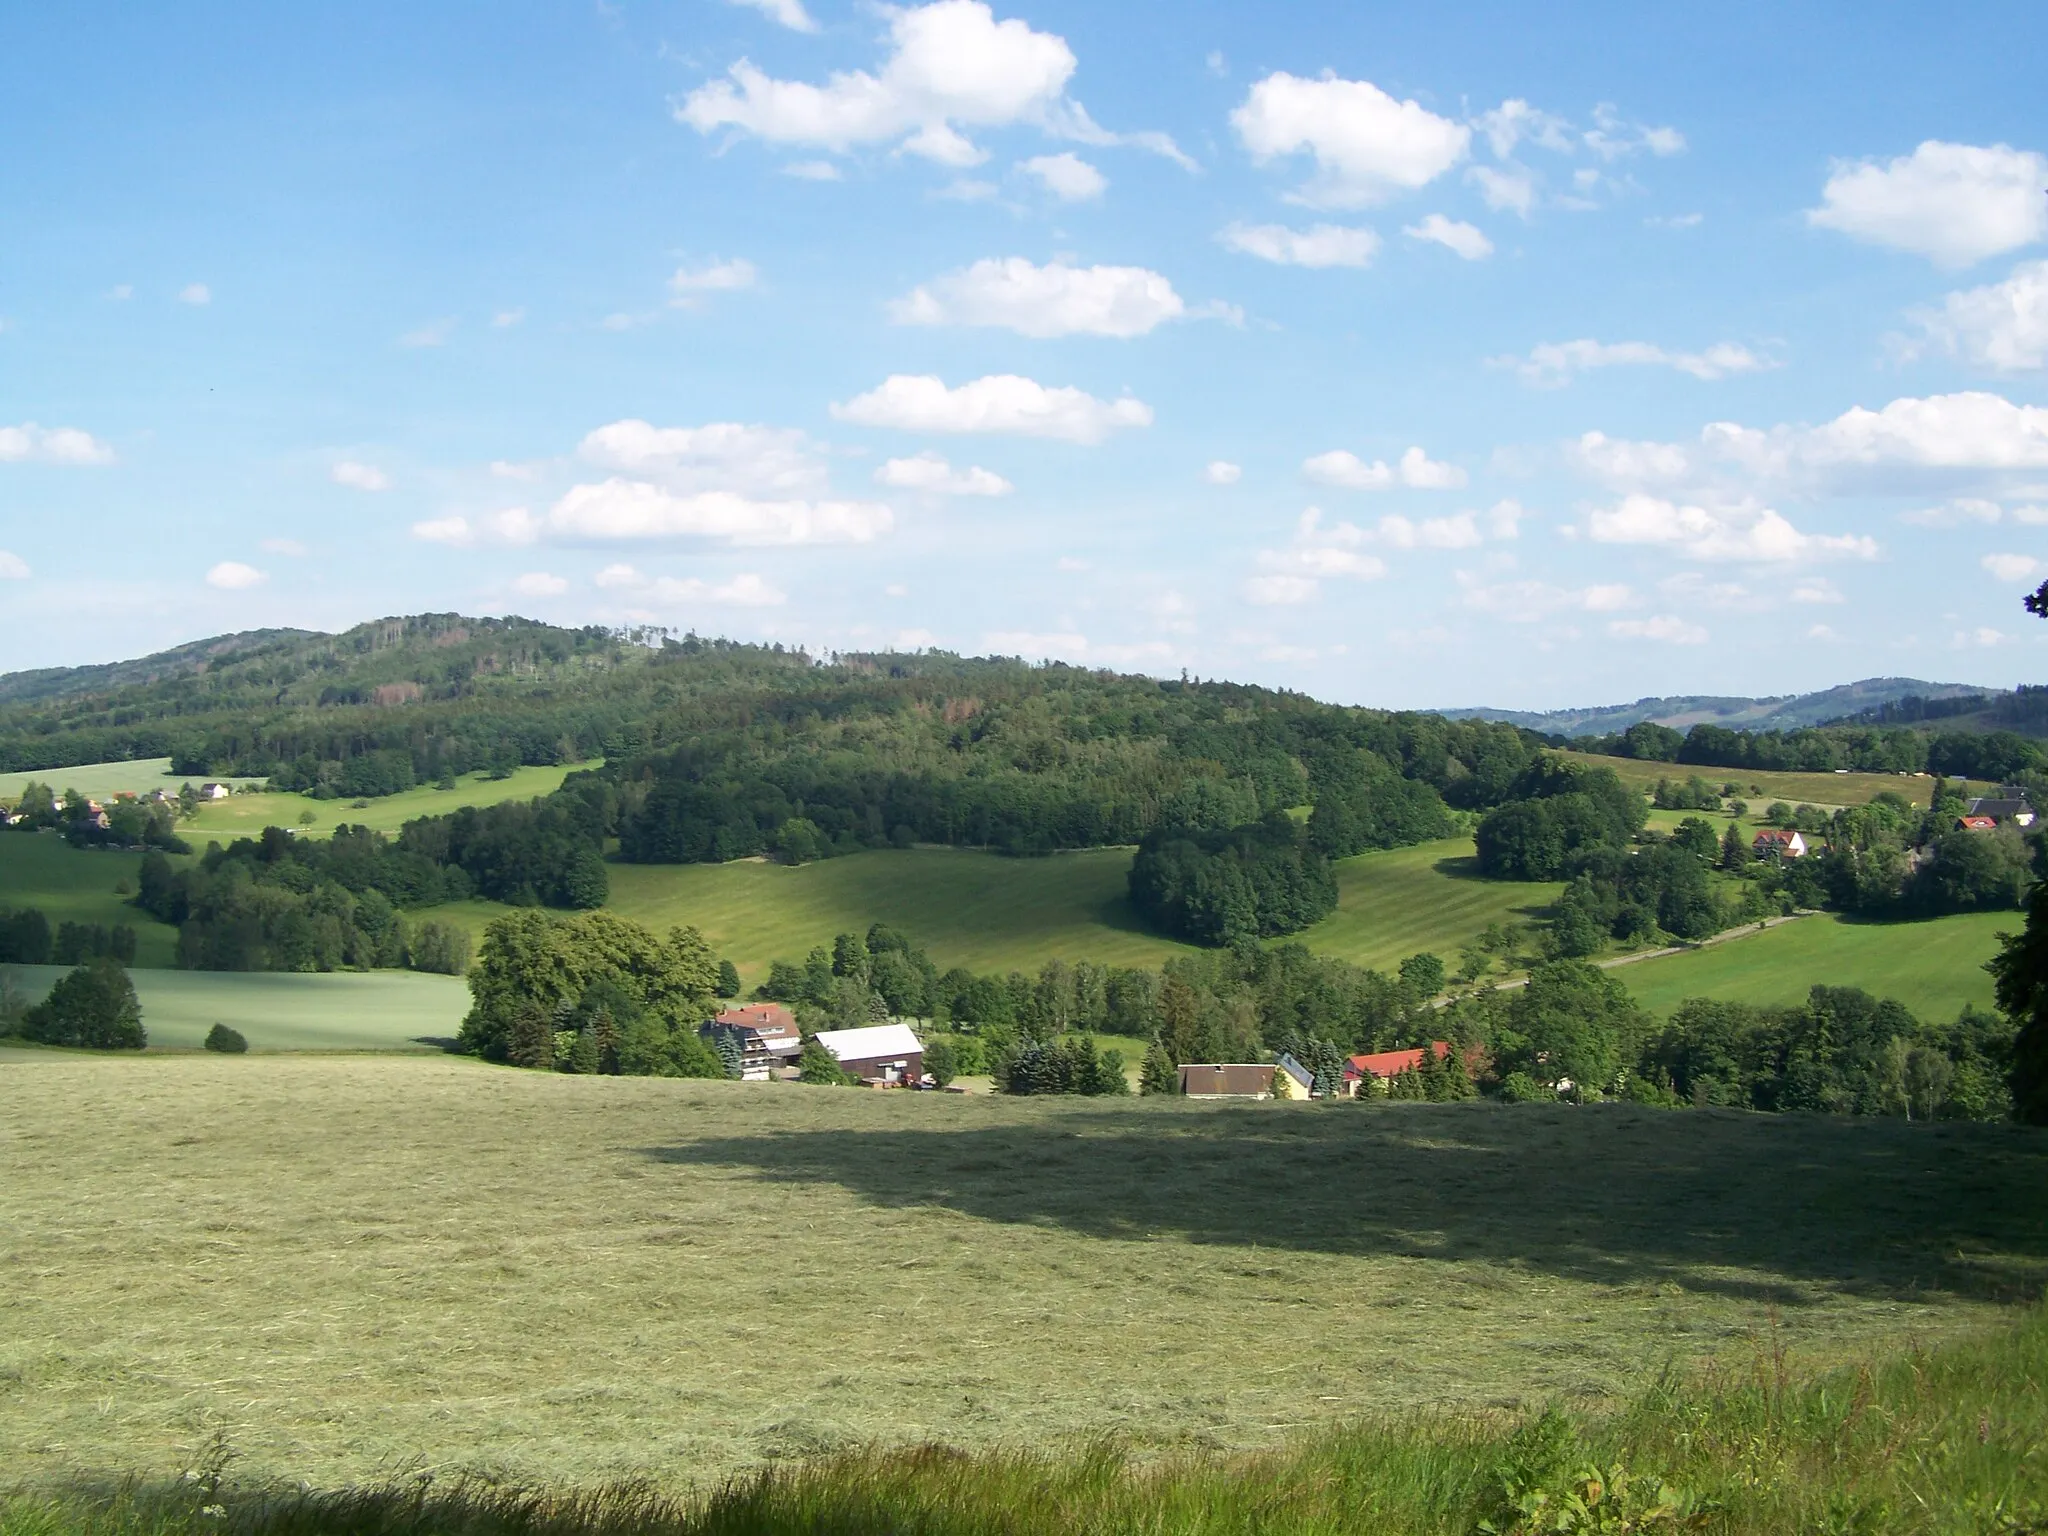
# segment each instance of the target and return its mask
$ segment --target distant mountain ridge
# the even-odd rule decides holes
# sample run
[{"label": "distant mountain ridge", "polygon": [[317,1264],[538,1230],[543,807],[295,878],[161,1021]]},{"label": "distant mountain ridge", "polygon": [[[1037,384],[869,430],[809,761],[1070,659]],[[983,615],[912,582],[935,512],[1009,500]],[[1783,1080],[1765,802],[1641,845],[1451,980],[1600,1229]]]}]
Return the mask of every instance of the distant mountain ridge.
[{"label": "distant mountain ridge", "polygon": [[191,641],[147,657],[87,666],[44,668],[0,674],[0,704],[72,697],[200,674],[214,666],[285,641],[315,638],[315,631],[279,628],[241,632]]},{"label": "distant mountain ridge", "polygon": [[1893,677],[1866,679],[1811,693],[1760,698],[1725,696],[1676,696],[1643,698],[1630,704],[1536,712],[1480,707],[1452,708],[1433,711],[1453,720],[1473,718],[1504,722],[1549,734],[1575,737],[1613,734],[1645,720],[1680,730],[1702,723],[1752,731],[1789,730],[1837,721],[1910,697],[1939,700],[1979,695],[1997,699],[2010,691],[1999,688]]}]

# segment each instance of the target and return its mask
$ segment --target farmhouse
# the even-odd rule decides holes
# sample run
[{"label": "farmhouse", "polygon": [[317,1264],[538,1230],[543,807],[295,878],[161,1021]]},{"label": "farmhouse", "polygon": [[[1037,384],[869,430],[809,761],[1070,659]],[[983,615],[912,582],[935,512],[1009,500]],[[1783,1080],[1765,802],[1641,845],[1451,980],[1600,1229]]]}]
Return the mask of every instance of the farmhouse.
[{"label": "farmhouse", "polygon": [[740,1051],[743,1080],[768,1081],[774,1067],[794,1061],[801,1052],[801,1033],[792,1012],[782,1004],[766,1003],[726,1009],[700,1026],[699,1033],[717,1048],[722,1038],[730,1038]]},{"label": "farmhouse", "polygon": [[[1356,1097],[1369,1079],[1391,1080],[1404,1072],[1421,1068],[1424,1056],[1422,1047],[1350,1056],[1347,1060],[1343,1072],[1343,1092],[1346,1097]],[[1434,1041],[1430,1047],[1440,1060],[1449,1056],[1452,1047],[1448,1042]]]},{"label": "farmhouse", "polygon": [[1313,1097],[1313,1074],[1290,1054],[1282,1052],[1276,1065],[1272,1081],[1273,1096],[1280,1099],[1307,1100]]},{"label": "farmhouse", "polygon": [[1987,817],[1999,824],[2009,823],[2025,828],[2033,824],[2037,814],[2027,798],[2027,793],[2023,786],[2001,785],[1995,795],[1973,799],[1968,802],[1966,813],[1968,817]]},{"label": "farmhouse", "polygon": [[815,1038],[848,1074],[875,1083],[916,1086],[922,1079],[922,1045],[910,1028],[902,1023],[835,1031],[820,1031]]},{"label": "farmhouse", "polygon": [[1281,1070],[1270,1064],[1247,1063],[1225,1064],[1207,1063],[1185,1063],[1178,1068],[1182,1094],[1191,1097],[1269,1098],[1275,1094],[1275,1075]]},{"label": "farmhouse", "polygon": [[197,792],[200,799],[206,801],[215,801],[229,798],[231,791],[228,785],[216,782],[206,782],[200,786]]},{"label": "farmhouse", "polygon": [[1778,828],[1763,828],[1758,831],[1752,841],[1752,853],[1759,857],[1795,858],[1802,857],[1808,852],[1808,846],[1802,834],[1794,830]]},{"label": "farmhouse", "polygon": [[1982,814],[1967,814],[1956,819],[1955,830],[1972,831],[1995,831],[1999,823],[1993,816]]}]

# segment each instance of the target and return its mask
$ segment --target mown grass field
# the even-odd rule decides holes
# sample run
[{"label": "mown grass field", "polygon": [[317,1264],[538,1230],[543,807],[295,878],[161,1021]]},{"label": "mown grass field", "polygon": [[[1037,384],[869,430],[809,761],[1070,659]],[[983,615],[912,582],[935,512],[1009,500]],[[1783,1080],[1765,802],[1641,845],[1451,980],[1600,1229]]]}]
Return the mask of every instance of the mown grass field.
[{"label": "mown grass field", "polygon": [[1710,997],[1772,1006],[1800,1002],[1814,984],[1853,986],[1900,1001],[1925,1021],[1948,1022],[1966,1005],[1993,1008],[1992,980],[1981,966],[1997,952],[1997,933],[2023,927],[2023,913],[1965,913],[1925,922],[1897,923],[1858,922],[1837,914],[1821,914],[1689,952],[1622,966],[1614,972],[1644,1005],[1663,1017],[1689,997]]},{"label": "mown grass field", "polygon": [[[80,765],[54,769],[0,773],[0,801],[13,804],[30,781],[49,785],[58,796],[73,788],[89,798],[104,799],[122,791],[139,795],[160,787],[173,793],[189,778],[170,774],[170,757]],[[218,781],[231,784],[254,784],[262,780],[229,778]],[[205,775],[189,776],[195,786],[210,777]]]},{"label": "mown grass field", "polygon": [[173,964],[177,931],[151,918],[115,889],[122,882],[133,893],[142,855],[124,851],[75,850],[53,832],[0,831],[0,908],[33,906],[43,911],[53,928],[65,921],[131,925],[137,930],[137,966],[159,967]]},{"label": "mown grass field", "polygon": [[[132,973],[150,1049],[198,1049],[214,1022],[227,1024],[243,1033],[252,1051],[423,1050],[454,1037],[471,1001],[461,979],[410,971],[314,973],[234,973],[136,969]],[[7,967],[30,1002],[39,1001],[65,970],[56,966]],[[41,1053],[43,1061],[61,1059],[54,1053]]]},{"label": "mown grass field", "polygon": [[[300,794],[260,792],[204,804],[192,818],[181,825],[181,835],[200,848],[206,841],[258,835],[265,826],[302,827],[307,835],[327,836],[340,824],[361,825],[394,835],[407,820],[448,813],[465,806],[487,806],[514,800],[527,800],[554,792],[570,772],[597,766],[595,762],[568,766],[519,768],[503,779],[493,779],[481,772],[459,776],[453,790],[439,790],[430,785],[369,801],[360,808],[351,800],[317,800]],[[300,820],[311,812],[311,822]]]},{"label": "mown grass field", "polygon": [[1782,800],[1792,804],[1806,803],[1828,808],[1865,804],[1881,792],[1891,791],[1922,807],[1931,803],[1932,779],[1910,775],[1851,773],[1791,773],[1719,768],[1645,761],[1594,754],[1558,754],[1569,761],[1610,768],[1626,783],[1650,794],[1660,778],[1679,783],[1696,774],[1718,788],[1731,781],[1742,786],[1738,797],[1747,800],[1758,813],[1771,801]]},{"label": "mown grass field", "polygon": [[438,1058],[189,1056],[1,1065],[0,1216],[11,1262],[0,1298],[0,1442],[16,1477],[86,1470],[176,1474],[217,1431],[245,1474],[332,1483],[413,1468],[584,1483],[634,1474],[689,1481],[765,1460],[881,1441],[1058,1447],[1113,1434],[1139,1447],[1266,1448],[1369,1411],[1613,1399],[1668,1361],[1748,1360],[1759,1329],[1820,1361],[1905,1336],[1932,1341],[1989,1321],[2048,1276],[2048,1137],[2018,1128],[1546,1105],[1219,1106],[1183,1101],[1036,1101],[521,1073]]}]

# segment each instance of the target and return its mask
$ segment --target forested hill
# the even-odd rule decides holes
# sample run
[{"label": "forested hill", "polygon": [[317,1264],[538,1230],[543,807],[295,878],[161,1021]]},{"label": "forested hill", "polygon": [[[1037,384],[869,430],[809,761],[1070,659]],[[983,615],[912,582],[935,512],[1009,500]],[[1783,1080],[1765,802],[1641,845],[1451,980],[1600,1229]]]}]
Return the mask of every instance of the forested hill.
[{"label": "forested hill", "polygon": [[145,658],[97,665],[29,670],[0,675],[0,704],[48,700],[87,694],[100,694],[208,672],[238,657],[301,641],[331,638],[293,629],[271,629],[236,633],[187,643]]},{"label": "forested hill", "polygon": [[[1785,731],[1838,723],[1902,723],[1996,712],[2000,700],[2011,697],[2002,689],[1892,677],[1867,679],[1805,694],[1763,697],[1717,696],[1648,697],[1626,704],[1537,712],[1482,707],[1445,709],[1439,712],[1452,719],[1474,718],[1501,721],[1553,736],[1582,737],[1619,733],[1636,724],[1647,721],[1683,731],[1698,723],[1745,731]],[[1985,728],[2022,726],[2018,721],[1987,721]]]}]

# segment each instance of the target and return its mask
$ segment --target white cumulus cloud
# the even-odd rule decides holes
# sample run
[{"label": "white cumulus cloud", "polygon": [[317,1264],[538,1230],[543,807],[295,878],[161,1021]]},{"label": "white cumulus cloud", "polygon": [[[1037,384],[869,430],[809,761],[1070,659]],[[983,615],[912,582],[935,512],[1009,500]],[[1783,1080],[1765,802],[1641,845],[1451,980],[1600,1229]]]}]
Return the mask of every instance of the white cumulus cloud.
[{"label": "white cumulus cloud", "polygon": [[266,574],[244,563],[235,561],[223,561],[212,566],[205,574],[205,583],[217,589],[231,591],[251,589],[268,580]]},{"label": "white cumulus cloud", "polygon": [[1772,368],[1777,365],[1736,343],[1718,343],[1698,352],[1672,351],[1652,343],[1638,341],[1607,343],[1588,338],[1559,343],[1543,343],[1533,348],[1526,359],[1514,356],[1491,359],[1495,366],[1512,367],[1528,382],[1541,386],[1561,386],[1579,373],[1617,366],[1664,366],[1706,382]]},{"label": "white cumulus cloud", "polygon": [[1141,401],[1128,397],[1106,402],[1074,387],[1046,387],[1025,376],[989,375],[949,389],[939,377],[928,375],[892,375],[875,389],[830,407],[833,418],[855,424],[924,432],[1013,434],[1095,444],[1117,429],[1151,426],[1154,412]]},{"label": "white cumulus cloud", "polygon": [[1203,471],[1203,478],[1208,484],[1216,486],[1227,486],[1237,484],[1242,476],[1242,468],[1237,464],[1222,460],[1210,461]]},{"label": "white cumulus cloud", "polygon": [[368,492],[381,492],[389,489],[391,482],[387,474],[377,467],[357,461],[344,460],[336,463],[330,468],[330,479],[338,485]]},{"label": "white cumulus cloud", "polygon": [[26,561],[9,551],[0,550],[0,579],[9,580],[24,580],[30,578],[31,570]]},{"label": "white cumulus cloud", "polygon": [[706,135],[730,127],[774,144],[813,146],[839,152],[895,141],[903,152],[955,166],[978,162],[985,154],[960,130],[1031,124],[1051,134],[1088,143],[1128,142],[1188,164],[1170,138],[1158,133],[1114,134],[1097,126],[1065,92],[1078,62],[1064,39],[1014,18],[998,21],[983,0],[939,0],[932,4],[888,10],[889,53],[878,69],[834,72],[823,85],[774,78],[745,58],[732,65],[726,76],[691,91],[675,109],[676,119]]},{"label": "white cumulus cloud", "polygon": [[1300,230],[1274,224],[1249,226],[1235,222],[1219,232],[1218,239],[1228,249],[1278,264],[1315,268],[1347,267],[1360,269],[1368,265],[1380,246],[1380,238],[1372,229],[1324,224]]},{"label": "white cumulus cloud", "polygon": [[1403,453],[1395,467],[1378,460],[1368,463],[1347,450],[1334,450],[1306,459],[1301,469],[1305,477],[1314,482],[1346,489],[1369,490],[1389,488],[1397,484],[1413,489],[1454,489],[1467,484],[1466,471],[1455,466],[1430,460],[1419,446],[1412,446]]},{"label": "white cumulus cloud", "polygon": [[524,507],[514,507],[483,515],[473,520],[459,513],[412,524],[411,533],[416,539],[459,547],[486,545],[524,546],[536,543],[545,527],[541,519]]},{"label": "white cumulus cloud", "polygon": [[1277,71],[1256,82],[1231,117],[1231,124],[1254,159],[1263,162],[1307,151],[1315,158],[1317,173],[1297,194],[1303,202],[1318,206],[1357,207],[1426,185],[1466,157],[1471,129],[1429,111],[1412,100],[1398,101],[1371,83],[1328,76],[1312,80]]},{"label": "white cumulus cloud", "polygon": [[1597,584],[1570,589],[1534,579],[1486,583],[1466,571],[1457,576],[1464,607],[1513,623],[1538,623],[1564,613],[1613,613],[1636,605],[1638,598],[1626,584]]},{"label": "white cumulus cloud", "polygon": [[187,285],[178,292],[177,297],[179,302],[192,306],[205,306],[210,304],[212,296],[207,284],[195,282]]},{"label": "white cumulus cloud", "polygon": [[549,512],[545,525],[549,537],[581,541],[703,539],[743,546],[870,542],[893,529],[893,511],[884,504],[830,500],[761,500],[730,491],[676,492],[648,482],[613,477],[602,482],[571,487]]},{"label": "white cumulus cloud", "polygon": [[2011,582],[2028,580],[2043,568],[2043,563],[2035,557],[2017,553],[1994,553],[1982,557],[1981,566],[1997,580]]},{"label": "white cumulus cloud", "polygon": [[1325,527],[1320,509],[1310,507],[1300,516],[1291,542],[1284,548],[1260,550],[1256,558],[1259,573],[1247,579],[1244,589],[1248,601],[1264,606],[1293,606],[1308,602],[1319,596],[1321,580],[1335,578],[1374,580],[1387,574],[1385,562],[1364,548],[1371,536],[1348,522]]},{"label": "white cumulus cloud", "polygon": [[1099,198],[1107,188],[1107,179],[1092,165],[1070,152],[1035,157],[1021,161],[1019,169],[1036,178],[1049,193],[1062,201],[1085,201]]},{"label": "white cumulus cloud", "polygon": [[1056,261],[1041,267],[1022,257],[980,260],[967,268],[946,274],[890,305],[891,318],[902,324],[1000,327],[1039,339],[1081,334],[1126,338],[1138,336],[1187,313],[1184,303],[1165,276],[1141,267],[1101,266],[1079,267]]},{"label": "white cumulus cloud", "polygon": [[1916,316],[1931,336],[1951,353],[1978,367],[2001,373],[2033,371],[2048,367],[2048,261],[2022,262],[2004,282],[1947,295],[1940,310]]},{"label": "white cumulus cloud", "polygon": [[759,274],[753,263],[742,257],[728,260],[714,260],[702,266],[678,268],[669,280],[672,305],[689,308],[699,302],[701,295],[713,292],[742,290],[754,287]]},{"label": "white cumulus cloud", "polygon": [[1811,535],[1798,530],[1776,510],[1766,507],[1736,507],[1713,510],[1637,493],[1626,496],[1616,506],[1594,510],[1588,521],[1588,535],[1594,542],[1669,546],[1696,560],[1771,563],[1830,557],[1876,558],[1877,546],[1870,537],[1854,535]]},{"label": "white cumulus cloud", "polygon": [[586,434],[576,450],[582,461],[637,478],[657,481],[675,490],[725,490],[774,495],[809,494],[824,488],[827,477],[825,461],[802,430],[721,421],[697,427],[658,427],[635,417],[603,425]]},{"label": "white cumulus cloud", "polygon": [[1922,254],[1942,266],[1959,267],[2048,238],[2048,157],[2004,145],[1974,146],[1928,139],[1909,154],[1885,161],[1838,162],[1823,188],[1821,206],[1807,211],[1808,222],[1864,241]]},{"label": "white cumulus cloud", "polygon": [[1406,226],[1402,232],[1412,238],[1442,245],[1463,259],[1470,261],[1482,259],[1492,254],[1494,247],[1489,238],[1475,226],[1465,222],[1453,220],[1439,213],[1431,213],[1416,225]]},{"label": "white cumulus cloud", "polygon": [[33,462],[72,466],[102,465],[113,462],[115,456],[111,447],[84,430],[66,427],[44,428],[32,421],[15,426],[0,427],[0,462]]},{"label": "white cumulus cloud", "polygon": [[800,0],[733,0],[733,2],[757,10],[779,25],[801,33],[815,33],[820,29]]},{"label": "white cumulus cloud", "polygon": [[565,578],[546,572],[529,572],[516,577],[512,583],[512,589],[518,595],[524,597],[548,597],[557,596],[567,591],[569,584]]},{"label": "white cumulus cloud", "polygon": [[874,473],[876,484],[940,495],[991,497],[1008,495],[1015,487],[1000,475],[976,465],[957,470],[941,455],[928,450],[915,456],[889,459]]}]

